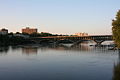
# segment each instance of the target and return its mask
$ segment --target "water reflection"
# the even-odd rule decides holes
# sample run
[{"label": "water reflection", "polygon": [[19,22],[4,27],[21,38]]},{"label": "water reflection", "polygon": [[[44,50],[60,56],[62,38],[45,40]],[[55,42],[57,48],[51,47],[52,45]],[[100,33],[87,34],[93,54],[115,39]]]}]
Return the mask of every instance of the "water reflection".
[{"label": "water reflection", "polygon": [[41,46],[37,45],[25,45],[19,46],[5,47],[0,47],[0,54],[6,53],[6,55],[10,48],[12,51],[21,50],[22,50],[22,54],[25,55],[29,55],[27,56],[33,55],[37,55],[38,51],[38,50],[45,51],[49,50],[53,50],[66,51],[64,50],[69,51],[73,51],[77,52],[78,50],[80,52],[85,51],[83,52],[87,51],[85,52],[91,51],[96,52],[97,50],[97,53],[108,53],[112,50],[108,50],[109,47],[104,46],[106,47],[99,47],[91,46],[91,42],[90,44],[88,43],[84,43],[80,44],[72,46],[67,46],[70,44],[64,45],[64,44],[56,46],[54,45]]},{"label": "water reflection", "polygon": [[39,48],[35,47],[28,46],[23,48],[22,49],[22,54],[29,55],[27,56],[32,55],[37,55],[38,49]]},{"label": "water reflection", "polygon": [[3,54],[7,54],[7,53],[9,49],[9,47],[0,47],[0,54],[2,55]]},{"label": "water reflection", "polygon": [[64,45],[62,45],[55,47],[57,46],[51,47],[51,49],[62,50],[77,51],[90,51],[94,49],[94,47],[90,47],[90,46],[85,44],[83,45],[78,45],[69,47]]},{"label": "water reflection", "polygon": [[108,53],[112,51],[116,52],[116,50],[109,50],[110,47],[109,46],[105,46],[97,47],[94,45],[95,46],[91,46],[91,44],[86,43],[82,43],[82,44],[71,46],[60,45],[58,46],[50,46],[49,48],[51,49],[64,51],[65,50],[69,51],[73,51],[77,52],[75,51],[83,52],[81,51],[88,52],[88,51],[97,52],[95,51],[102,53]]},{"label": "water reflection", "polygon": [[[46,46],[33,45],[31,46],[26,45],[20,46],[9,47],[6,49],[1,48],[3,53],[7,50],[7,56],[0,56],[0,80],[44,80],[112,80],[110,79],[116,80],[120,80],[119,76],[117,75],[120,75],[120,61],[119,63],[114,65],[114,61],[115,63],[118,57],[118,54],[112,50],[108,50],[108,47],[100,47],[90,46],[90,45],[86,43],[82,43],[82,44],[74,46],[63,45],[57,46],[52,45]],[[118,60],[119,62],[120,60],[120,59]],[[35,56],[32,55],[37,55]]]},{"label": "water reflection", "polygon": [[120,80],[120,51],[119,53],[119,58],[117,64],[114,65],[113,76],[113,80]]}]

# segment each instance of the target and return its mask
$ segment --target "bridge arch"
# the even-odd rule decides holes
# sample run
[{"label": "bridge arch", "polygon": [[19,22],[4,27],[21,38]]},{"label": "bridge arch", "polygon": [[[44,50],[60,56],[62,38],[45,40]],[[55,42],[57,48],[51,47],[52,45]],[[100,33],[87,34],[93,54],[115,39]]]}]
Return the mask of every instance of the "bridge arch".
[{"label": "bridge arch", "polygon": [[85,42],[92,41],[96,43],[94,40],[90,39],[85,39],[81,40],[78,40],[74,42],[74,45],[77,45]]}]

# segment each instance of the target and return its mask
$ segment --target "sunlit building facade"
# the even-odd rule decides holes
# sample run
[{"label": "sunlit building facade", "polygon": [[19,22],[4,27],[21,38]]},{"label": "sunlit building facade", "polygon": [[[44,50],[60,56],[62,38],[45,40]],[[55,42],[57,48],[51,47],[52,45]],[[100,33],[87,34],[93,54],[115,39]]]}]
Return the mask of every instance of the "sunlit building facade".
[{"label": "sunlit building facade", "polygon": [[33,33],[37,33],[38,30],[35,28],[31,28],[27,27],[24,29],[22,29],[22,33],[32,34]]},{"label": "sunlit building facade", "polygon": [[88,36],[88,33],[75,33],[76,36]]}]

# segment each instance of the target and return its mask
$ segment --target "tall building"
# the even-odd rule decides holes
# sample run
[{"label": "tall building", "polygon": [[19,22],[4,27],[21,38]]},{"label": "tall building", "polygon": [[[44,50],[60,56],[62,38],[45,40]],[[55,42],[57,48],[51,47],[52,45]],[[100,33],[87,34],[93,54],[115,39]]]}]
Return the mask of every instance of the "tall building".
[{"label": "tall building", "polygon": [[75,33],[76,36],[88,36],[88,33]]},{"label": "tall building", "polygon": [[35,28],[31,28],[27,27],[24,29],[22,29],[22,33],[29,33],[27,34],[37,33],[38,30]]},{"label": "tall building", "polygon": [[8,34],[8,30],[4,28],[0,30],[0,34],[4,35]]}]

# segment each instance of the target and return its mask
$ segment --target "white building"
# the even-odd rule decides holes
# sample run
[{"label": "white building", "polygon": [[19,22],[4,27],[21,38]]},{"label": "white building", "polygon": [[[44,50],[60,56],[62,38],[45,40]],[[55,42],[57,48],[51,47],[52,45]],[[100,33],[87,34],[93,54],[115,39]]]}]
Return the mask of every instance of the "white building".
[{"label": "white building", "polygon": [[76,36],[88,36],[88,33],[75,33]]}]

